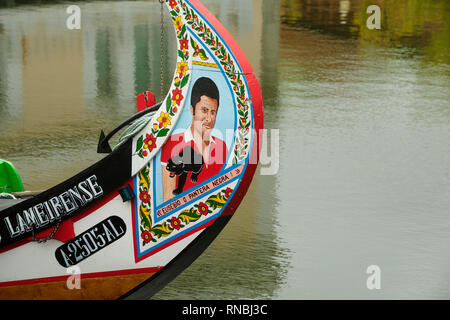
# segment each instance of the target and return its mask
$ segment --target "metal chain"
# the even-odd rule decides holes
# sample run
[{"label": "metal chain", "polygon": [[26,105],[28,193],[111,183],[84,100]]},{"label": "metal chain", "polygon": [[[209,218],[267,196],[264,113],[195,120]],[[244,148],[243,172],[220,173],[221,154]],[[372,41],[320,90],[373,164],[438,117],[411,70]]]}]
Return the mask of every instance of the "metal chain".
[{"label": "metal chain", "polygon": [[160,73],[160,98],[162,101],[164,92],[163,88],[164,82],[164,30],[164,13],[163,8],[165,0],[159,0],[160,4],[160,29],[161,27],[160,35],[160,66],[161,64]]},{"label": "metal chain", "polygon": [[39,243],[44,243],[53,238],[53,237],[56,233],[60,225],[61,221],[59,218],[57,224],[54,229],[50,235],[44,238],[36,238],[34,231],[34,229],[32,229],[32,240]]}]

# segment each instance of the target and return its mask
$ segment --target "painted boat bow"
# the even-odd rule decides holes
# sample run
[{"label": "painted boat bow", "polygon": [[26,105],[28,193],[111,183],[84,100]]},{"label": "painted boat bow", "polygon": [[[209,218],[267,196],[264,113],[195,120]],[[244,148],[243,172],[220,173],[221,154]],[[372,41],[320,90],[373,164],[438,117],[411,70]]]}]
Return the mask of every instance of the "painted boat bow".
[{"label": "painted boat bow", "polygon": [[[222,229],[236,210],[248,189],[258,164],[261,141],[260,131],[263,127],[262,97],[258,82],[249,62],[233,38],[213,15],[197,0],[165,0],[177,38],[177,65],[169,92],[156,113],[144,128],[102,160],[77,175],[34,197],[1,211],[0,240],[0,298],[51,299],[110,299],[114,298],[143,299],[150,297],[182,271],[204,251]],[[226,157],[217,172],[191,184],[170,199],[162,200],[163,166],[162,157],[171,139],[188,127],[186,121],[191,115],[189,97],[199,78],[208,78],[215,83],[220,93],[217,103],[216,133],[229,129],[233,132],[222,139],[213,137],[216,144],[221,141],[226,148]],[[84,286],[79,290],[67,290],[67,271],[73,267],[79,267]],[[44,244],[31,241],[33,233],[48,234],[60,220],[65,231]],[[32,263],[36,266],[33,270],[19,265]],[[205,174],[213,165],[202,165]]]}]

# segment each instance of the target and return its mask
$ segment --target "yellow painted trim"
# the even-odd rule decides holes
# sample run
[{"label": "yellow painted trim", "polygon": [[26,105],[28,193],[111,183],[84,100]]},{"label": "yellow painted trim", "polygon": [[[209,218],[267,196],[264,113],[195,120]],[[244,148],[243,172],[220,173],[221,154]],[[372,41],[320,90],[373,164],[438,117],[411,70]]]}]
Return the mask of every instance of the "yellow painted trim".
[{"label": "yellow painted trim", "polygon": [[210,67],[218,68],[218,65],[215,63],[210,63],[198,61],[193,60],[192,63],[196,65],[198,65]]}]

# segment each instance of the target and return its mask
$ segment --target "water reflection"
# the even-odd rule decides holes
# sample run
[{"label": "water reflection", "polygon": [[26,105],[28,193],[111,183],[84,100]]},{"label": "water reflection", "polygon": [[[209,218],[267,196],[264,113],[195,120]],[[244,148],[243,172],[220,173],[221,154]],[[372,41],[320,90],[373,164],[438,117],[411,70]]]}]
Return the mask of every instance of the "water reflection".
[{"label": "water reflection", "polygon": [[281,17],[284,24],[294,27],[303,27],[346,38],[354,38],[364,45],[375,44],[384,47],[407,47],[420,49],[424,57],[433,61],[450,63],[448,52],[450,51],[450,3],[445,0],[434,1],[408,0],[403,2],[395,1],[380,1],[376,3],[381,9],[381,30],[374,31],[366,27],[367,20],[370,15],[366,13],[367,7],[374,4],[371,0],[344,0],[340,1],[326,0],[283,0]]},{"label": "water reflection", "polygon": [[[381,2],[384,31],[366,29],[365,10],[370,3],[365,1],[350,1],[346,23],[342,24],[342,7],[337,1],[284,1],[281,16],[280,55],[278,64],[280,99],[283,111],[279,116],[283,129],[289,124],[297,126],[295,131],[281,130],[280,191],[279,222],[284,231],[281,237],[292,251],[291,264],[286,279],[290,282],[296,279],[296,284],[283,286],[277,294],[278,298],[323,299],[364,299],[445,298],[449,296],[447,272],[450,262],[446,249],[450,244],[448,218],[444,218],[448,209],[449,169],[448,127],[450,123],[449,104],[449,55],[448,25],[450,10],[444,1]],[[382,290],[376,291],[367,290],[365,269],[372,264],[378,264],[384,272]],[[431,22],[437,35],[429,33]]]},{"label": "water reflection", "polygon": [[[8,2],[12,8],[0,10],[0,19],[2,23],[0,63],[1,68],[0,93],[1,126],[0,157],[13,161],[25,178],[25,188],[38,189],[46,188],[78,172],[100,157],[95,152],[95,145],[100,129],[109,130],[135,112],[135,96],[139,93],[150,89],[160,98],[160,38],[159,11],[159,3],[135,2],[128,8],[129,2],[78,2],[83,14],[81,30],[68,30],[65,26],[67,16],[65,4],[53,5],[29,1]],[[166,70],[173,70],[175,54],[173,44],[168,47],[167,58],[164,66]],[[172,27],[169,23],[168,13],[165,13],[165,25],[166,41],[173,42]],[[43,161],[31,165],[30,154],[39,154]],[[170,76],[163,79],[163,90],[168,90]],[[48,171],[50,167],[58,170],[52,173]],[[80,148],[84,152],[78,157]]]}]

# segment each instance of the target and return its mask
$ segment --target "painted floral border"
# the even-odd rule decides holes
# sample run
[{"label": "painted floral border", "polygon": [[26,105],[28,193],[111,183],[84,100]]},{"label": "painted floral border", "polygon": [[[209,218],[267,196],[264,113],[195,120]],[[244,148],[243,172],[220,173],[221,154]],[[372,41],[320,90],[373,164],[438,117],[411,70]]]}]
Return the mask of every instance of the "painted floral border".
[{"label": "painted floral border", "polygon": [[139,205],[140,227],[139,225],[141,242],[142,248],[151,243],[157,243],[162,237],[168,237],[174,232],[181,230],[190,224],[197,221],[201,218],[215,213],[226,204],[234,189],[227,187],[216,193],[210,196],[205,200],[195,204],[188,209],[181,211],[178,215],[173,216],[158,224],[152,224],[151,207],[149,168],[147,167],[142,170],[138,173],[139,181],[138,190],[140,203]]},{"label": "painted floral border", "polygon": [[238,107],[238,124],[234,152],[233,164],[243,161],[248,154],[249,150],[251,119],[250,113],[249,98],[244,81],[244,77],[236,65],[232,56],[221,40],[211,29],[184,0],[165,0],[169,8],[173,23],[177,32],[178,46],[178,56],[176,76],[175,76],[172,89],[165,101],[165,111],[157,111],[160,113],[151,127],[151,132],[144,133],[137,139],[135,153],[142,159],[148,157],[157,146],[157,138],[162,138],[167,136],[172,126],[172,119],[179,111],[182,102],[184,98],[182,89],[189,83],[190,72],[188,63],[190,56],[189,48],[192,48],[194,57],[198,56],[204,61],[207,57],[205,52],[187,33],[187,28],[182,19],[181,15],[182,13],[187,23],[200,39],[201,38],[218,60],[226,75],[232,87]]},{"label": "painted floral border", "polygon": [[157,116],[152,118],[151,132],[146,132],[139,136],[136,141],[135,152],[141,159],[145,159],[151,155],[153,150],[157,148],[158,144],[158,138],[163,138],[167,136],[173,124],[173,117],[179,113],[184,98],[183,91],[187,89],[186,85],[189,83],[190,71],[189,65],[190,51],[187,29],[182,19],[180,7],[177,0],[165,0],[169,10],[177,35],[178,42],[177,47],[178,51],[177,68],[171,89],[164,103],[165,109],[157,111]]},{"label": "painted floral border", "polygon": [[[208,59],[205,50],[201,47],[206,45],[215,56],[233,89],[238,109],[238,124],[234,150],[233,164],[244,161],[249,151],[251,118],[249,98],[243,74],[236,65],[234,59],[222,41],[184,0],[165,0],[177,33],[178,47],[177,69],[174,78],[171,89],[164,103],[165,110],[158,110],[157,116],[153,118],[150,130],[140,135],[136,141],[136,154],[142,159],[148,159],[158,146],[159,138],[165,138],[174,124],[174,118],[180,111],[184,97],[183,93],[187,88],[191,71],[189,65],[190,55],[204,60]],[[138,207],[140,220],[139,231],[143,247],[169,236],[173,233],[182,229],[204,216],[211,215],[216,212],[225,205],[234,190],[228,187],[212,195],[205,200],[193,205],[188,209],[182,211],[158,224],[152,224],[150,164],[146,164],[143,168],[138,171]],[[200,45],[195,42],[193,38],[188,35],[187,26],[188,24],[194,32],[204,43]],[[183,16],[187,24],[186,26],[183,22]]]},{"label": "painted floral border", "polygon": [[[184,0],[179,0],[187,23],[195,32],[198,37],[202,39],[207,46],[212,51],[222,67],[232,87],[238,106],[238,113],[239,117],[238,124],[238,131],[235,143],[233,164],[243,161],[248,153],[250,135],[251,118],[249,112],[249,100],[244,81],[244,77],[234,61],[232,56],[220,39],[211,29],[197,14],[195,10],[187,5]],[[194,51],[194,55],[206,56],[204,52],[193,40],[191,44]]]}]

